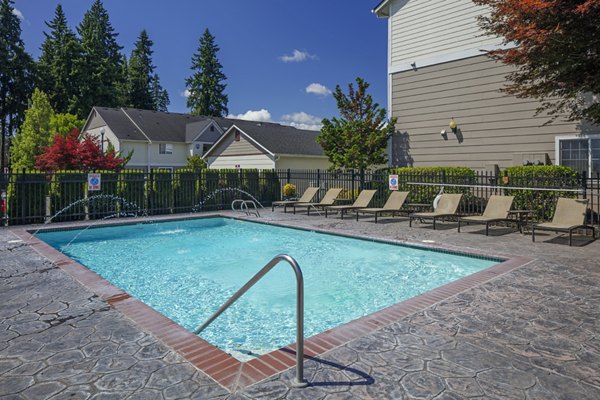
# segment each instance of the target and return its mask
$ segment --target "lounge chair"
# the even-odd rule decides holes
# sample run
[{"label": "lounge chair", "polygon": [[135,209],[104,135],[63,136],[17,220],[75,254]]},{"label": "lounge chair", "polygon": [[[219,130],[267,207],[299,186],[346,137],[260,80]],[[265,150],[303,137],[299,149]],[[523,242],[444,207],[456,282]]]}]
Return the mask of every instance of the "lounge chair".
[{"label": "lounge chair", "polygon": [[333,205],[335,201],[343,189],[341,188],[330,188],[325,194],[320,202],[316,203],[297,203],[292,205],[294,215],[296,212],[296,208],[307,208],[307,214],[310,215],[310,209],[313,208],[315,209],[322,208]]},{"label": "lounge chair", "polygon": [[552,222],[537,224],[532,225],[532,241],[535,241],[535,230],[548,230],[558,232],[569,232],[569,246],[572,246],[572,232],[576,229],[584,229],[588,230],[591,229],[593,239],[595,239],[595,231],[594,227],[585,224],[585,220],[587,212],[588,199],[583,200],[564,198],[558,198]]},{"label": "lounge chair", "polygon": [[276,201],[272,203],[272,211],[274,211],[275,206],[284,206],[284,212],[287,212],[287,207],[294,204],[303,203],[310,203],[318,192],[320,188],[316,187],[308,187],[300,198],[296,200]]},{"label": "lounge chair", "polygon": [[405,192],[393,191],[390,195],[383,207],[379,208],[362,208],[355,210],[356,214],[356,218],[358,222],[360,212],[361,213],[366,214],[374,214],[375,218],[375,223],[377,223],[378,216],[388,213],[392,213],[392,218],[397,213],[399,213],[405,202],[409,192]]},{"label": "lounge chair", "polygon": [[355,201],[352,205],[337,205],[325,207],[325,217],[327,218],[329,210],[330,211],[340,212],[342,220],[345,212],[361,208],[364,208],[368,206],[377,191],[378,190],[362,190]]},{"label": "lounge chair", "polygon": [[488,236],[489,230],[489,226],[491,223],[503,221],[510,221],[509,214],[512,204],[514,200],[514,196],[506,196],[492,195],[489,199],[482,215],[462,217],[458,219],[458,232],[460,232],[461,223],[472,223],[485,224],[486,226],[485,234]]},{"label": "lounge chair", "polygon": [[433,219],[433,229],[436,230],[436,219],[443,218],[453,216],[457,216],[457,211],[463,194],[442,194],[439,201],[437,208],[432,212],[423,212],[411,213],[409,216],[409,226],[412,226],[412,220],[417,218],[420,219]]}]

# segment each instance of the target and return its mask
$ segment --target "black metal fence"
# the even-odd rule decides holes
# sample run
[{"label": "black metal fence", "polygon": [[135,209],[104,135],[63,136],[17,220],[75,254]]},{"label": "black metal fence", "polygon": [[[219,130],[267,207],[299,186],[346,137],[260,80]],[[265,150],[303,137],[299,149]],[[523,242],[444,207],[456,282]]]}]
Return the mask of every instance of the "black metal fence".
[{"label": "black metal fence", "polygon": [[[357,171],[295,170],[186,170],[178,171],[156,170],[148,172],[127,170],[120,173],[102,172],[100,190],[88,191],[88,174],[78,171],[65,171],[49,174],[42,172],[16,172],[0,175],[0,191],[6,194],[1,211],[3,224],[16,225],[57,221],[90,220],[132,215],[153,215],[229,209],[234,199],[255,199],[265,207],[282,198],[282,188],[289,183],[295,185],[298,197],[311,185],[321,189],[317,199],[328,189],[334,187],[343,187],[342,197],[353,201],[361,189],[377,189],[372,207],[382,206],[389,195],[389,171],[366,171],[362,174]],[[436,195],[442,190],[447,193],[463,193],[463,199],[460,210],[461,214],[476,214],[482,212],[489,197],[494,194],[515,195],[514,209],[534,209],[533,218],[537,221],[551,219],[557,197],[587,198],[590,210],[587,217],[589,224],[600,224],[600,173],[593,178],[537,175],[517,176],[499,176],[484,172],[464,171],[457,173],[434,173],[412,172],[406,170],[398,175],[398,189],[410,192],[407,204],[431,204]]]}]

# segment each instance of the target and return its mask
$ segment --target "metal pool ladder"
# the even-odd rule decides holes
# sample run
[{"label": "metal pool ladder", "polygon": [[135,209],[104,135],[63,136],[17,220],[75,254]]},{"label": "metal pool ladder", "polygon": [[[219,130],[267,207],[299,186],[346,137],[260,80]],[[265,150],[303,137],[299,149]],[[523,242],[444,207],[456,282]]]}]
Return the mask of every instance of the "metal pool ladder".
[{"label": "metal pool ladder", "polygon": [[[253,200],[249,200],[237,199],[232,201],[231,205],[231,209],[236,212],[235,206],[237,203],[241,203],[239,211],[243,212],[248,216],[252,214],[258,217],[260,217],[260,215],[256,204]],[[252,211],[249,209],[248,204],[252,205],[254,210]]]},{"label": "metal pool ladder", "polygon": [[296,290],[297,294],[296,303],[296,315],[297,319],[296,323],[297,327],[296,332],[296,374],[295,381],[291,384],[295,387],[306,387],[308,384],[303,377],[304,336],[303,332],[304,308],[304,295],[303,274],[298,264],[294,258],[286,254],[281,254],[276,256],[257,273],[210,317],[193,332],[198,335],[244,294],[273,268],[282,261],[286,261],[293,268],[296,278]]}]

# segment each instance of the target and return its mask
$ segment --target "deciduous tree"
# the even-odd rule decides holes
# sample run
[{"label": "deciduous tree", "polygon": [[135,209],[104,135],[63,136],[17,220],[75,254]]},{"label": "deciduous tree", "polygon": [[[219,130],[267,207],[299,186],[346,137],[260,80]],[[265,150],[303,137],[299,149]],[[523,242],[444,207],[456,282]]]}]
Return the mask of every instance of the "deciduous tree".
[{"label": "deciduous tree", "polygon": [[504,43],[510,48],[491,51],[489,56],[517,68],[507,77],[513,82],[506,85],[506,91],[519,97],[528,97],[540,99],[543,103],[538,111],[546,110],[555,119],[559,113],[565,113],[570,120],[586,119],[600,124],[600,0],[472,0],[477,4],[489,7],[492,11],[489,16],[480,18],[480,24],[487,32],[504,38]]},{"label": "deciduous tree", "polygon": [[389,139],[393,132],[396,118],[389,121],[386,118],[386,110],[373,101],[371,96],[366,91],[370,85],[362,79],[356,77],[356,90],[351,82],[348,86],[348,95],[344,94],[338,84],[333,94],[340,114],[340,118],[322,119],[323,126],[316,140],[323,148],[334,168],[348,168],[363,171],[371,166],[387,163],[386,147]]},{"label": "deciduous tree", "polygon": [[100,169],[109,170],[119,170],[123,168],[126,162],[125,159],[118,157],[114,151],[103,153],[99,142],[96,138],[87,135],[80,137],[78,130],[74,130],[66,135],[56,134],[51,145],[43,148],[43,153],[36,158],[36,167],[45,170],[59,170],[72,169],[88,171]]},{"label": "deciduous tree", "polygon": [[218,60],[217,53],[220,49],[215,43],[215,37],[206,29],[200,40],[199,48],[193,56],[191,69],[195,72],[186,81],[186,85],[189,92],[189,96],[187,100],[187,107],[191,109],[191,115],[224,116],[228,113],[228,97],[224,92],[226,85],[222,82],[226,80],[226,76],[222,71],[222,66]]},{"label": "deciduous tree", "polygon": [[46,94],[40,90],[36,88],[33,93],[31,100],[31,106],[26,110],[24,123],[11,144],[11,150],[10,155],[12,169],[32,169],[35,165],[35,157],[42,153],[42,146],[46,146],[51,142],[53,134],[51,126],[51,121],[54,116],[54,112]]}]

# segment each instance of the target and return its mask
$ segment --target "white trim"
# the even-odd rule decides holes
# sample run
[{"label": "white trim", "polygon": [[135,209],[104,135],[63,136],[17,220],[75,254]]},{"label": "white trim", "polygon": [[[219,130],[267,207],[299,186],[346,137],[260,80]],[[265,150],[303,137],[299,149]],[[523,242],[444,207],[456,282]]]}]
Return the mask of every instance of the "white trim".
[{"label": "white trim", "polygon": [[[93,113],[96,112],[96,107],[92,107],[92,109],[88,115],[88,116],[81,130],[80,134],[82,134],[87,130],[86,128],[92,118]],[[104,120],[100,115],[101,114],[97,113],[99,118],[104,122],[106,126],[108,126]]]},{"label": "white trim", "polygon": [[587,170],[588,178],[592,173],[592,149],[591,144],[589,141],[593,139],[600,139],[600,134],[582,134],[578,135],[567,135],[555,136],[555,159],[556,165],[562,165],[561,155],[560,148],[560,140],[588,140],[588,160]]},{"label": "white trim", "polygon": [[328,159],[328,157],[323,155],[324,156],[313,155],[293,154],[285,154],[281,153],[283,154],[274,154],[275,157],[285,157],[304,158],[311,158],[324,159]]},{"label": "white trim", "polygon": [[208,129],[211,127],[209,126],[215,126],[216,129],[219,133],[221,135],[223,134],[223,130],[222,129],[215,121],[211,119],[211,123],[206,126],[203,130],[198,133],[198,135],[189,143],[193,143],[196,142],[199,137]]},{"label": "white trim", "polygon": [[120,109],[126,116],[131,122],[147,139],[149,143],[153,143],[152,142],[142,129],[138,126],[135,122],[127,113],[123,107],[120,108]]},{"label": "white trim", "polygon": [[[391,2],[394,0],[384,0],[374,8],[370,11],[374,14],[379,18],[387,18],[391,16]],[[387,5],[387,15],[383,12],[382,11]]]},{"label": "white trim", "polygon": [[262,149],[274,158],[274,154],[271,152],[245,132],[234,124],[233,125],[232,124],[228,130],[223,134],[221,136],[213,145],[202,157],[203,159],[208,156],[217,145],[221,143],[230,132],[231,131],[235,128],[236,129],[252,142]]},{"label": "white trim", "polygon": [[[389,64],[388,67],[388,74],[391,74],[420,68],[433,65],[454,61],[486,54],[486,50],[478,48],[472,48],[448,54],[443,54],[428,58],[414,60],[407,63]],[[496,49],[506,49],[514,47],[514,45],[490,44],[488,47]]]}]

